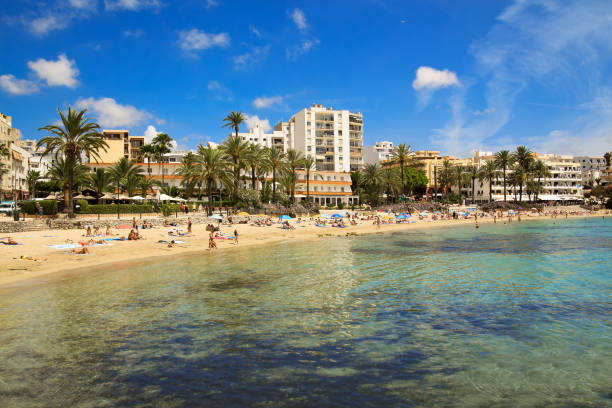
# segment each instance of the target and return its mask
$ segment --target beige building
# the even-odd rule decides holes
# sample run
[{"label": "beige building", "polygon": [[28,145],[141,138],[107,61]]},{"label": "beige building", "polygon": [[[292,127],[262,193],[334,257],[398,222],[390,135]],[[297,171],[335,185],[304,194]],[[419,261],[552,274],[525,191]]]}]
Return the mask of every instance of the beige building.
[{"label": "beige building", "polygon": [[115,163],[123,157],[133,160],[137,159],[140,147],[144,146],[144,136],[130,136],[128,130],[103,130],[102,132],[105,140],[108,146],[106,151],[100,151],[97,159],[92,157],[88,158],[88,163]]},{"label": "beige building", "polygon": [[9,153],[9,157],[0,157],[0,161],[2,164],[2,169],[6,169],[6,173],[2,175],[2,182],[0,186],[0,196],[5,196],[2,198],[12,198],[16,191],[18,200],[27,196],[27,186],[25,182],[25,178],[29,169],[29,162],[31,158],[31,154],[19,145],[21,137],[21,132],[16,128],[12,128],[12,120],[11,116],[0,113],[0,144],[7,146]]}]

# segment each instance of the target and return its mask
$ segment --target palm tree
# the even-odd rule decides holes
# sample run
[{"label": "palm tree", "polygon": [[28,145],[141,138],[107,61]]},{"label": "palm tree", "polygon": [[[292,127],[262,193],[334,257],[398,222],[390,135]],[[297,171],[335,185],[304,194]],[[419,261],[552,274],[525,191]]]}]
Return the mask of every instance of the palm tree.
[{"label": "palm tree", "polygon": [[507,150],[501,150],[495,154],[494,162],[498,169],[501,169],[503,173],[503,180],[504,202],[508,201],[507,200],[506,194],[507,174],[507,170],[512,168],[514,161],[514,156]]},{"label": "palm tree", "polygon": [[489,202],[492,202],[492,187],[493,181],[497,181],[498,175],[498,167],[496,161],[492,160],[493,161],[488,161],[482,166],[480,168],[478,172],[478,177],[480,181],[488,181],[489,185]]},{"label": "palm tree", "polygon": [[610,168],[611,164],[611,154],[610,152],[606,152],[603,156],[606,162],[606,167],[609,168]]},{"label": "palm tree", "polygon": [[538,187],[536,192],[535,190],[535,196],[534,200],[537,201],[538,193],[542,190],[541,179],[543,178],[547,178],[551,177],[551,173],[547,165],[541,160],[536,160],[531,169],[535,177],[537,177],[537,185]]},{"label": "palm tree", "polygon": [[[517,194],[518,196],[517,187],[519,187],[520,188],[522,193],[522,186],[524,182],[525,177],[525,173],[522,167],[518,166],[514,169],[514,170],[512,174],[510,175],[510,179],[509,181],[514,190],[514,200],[516,203],[517,199]],[[522,196],[521,199],[522,201]]]},{"label": "palm tree", "polygon": [[393,148],[391,155],[392,158],[399,163],[400,167],[401,177],[401,193],[405,195],[404,167],[409,160],[411,155],[414,153],[410,151],[411,147],[412,146],[401,143]]},{"label": "palm tree", "polygon": [[161,182],[164,186],[164,155],[171,152],[172,144],[173,139],[165,133],[159,133],[153,138],[152,143],[155,152],[155,156],[160,166],[161,174]]},{"label": "palm tree", "polygon": [[141,162],[145,160],[147,161],[147,175],[149,178],[152,176],[150,168],[151,161],[156,158],[156,151],[155,147],[151,144],[146,144],[141,146],[138,152],[138,156],[137,161]]},{"label": "palm tree", "polygon": [[306,202],[310,202],[309,186],[310,176],[310,172],[315,169],[315,165],[316,163],[315,159],[311,156],[305,156],[302,162],[302,165],[305,170],[306,182]]},{"label": "palm tree", "polygon": [[[70,192],[74,190],[78,190],[79,187],[87,181],[89,168],[81,164],[76,164],[76,166],[69,168],[67,160],[65,160],[63,156],[58,156],[46,176],[61,186],[64,192],[64,203],[66,208],[71,207],[72,202]],[[72,171],[72,184],[70,184],[69,174],[71,169]]]},{"label": "palm tree", "polygon": [[453,167],[452,163],[448,160],[444,160],[438,173],[438,178],[440,185],[443,189],[445,193],[446,200],[448,201],[448,196],[450,188],[453,182]]},{"label": "palm tree", "polygon": [[387,202],[391,201],[390,200],[390,196],[394,196],[394,203],[395,201],[396,195],[402,191],[401,180],[398,176],[396,169],[392,168],[386,168],[382,169],[380,179],[381,177],[381,183],[384,187],[385,194],[387,195]]},{"label": "palm tree", "polygon": [[136,176],[140,176],[143,170],[140,166],[135,165],[133,161],[125,157],[124,156],[111,167],[110,172],[111,179],[115,182],[117,190],[117,199],[119,199],[119,194],[123,189],[127,190],[128,183],[132,193],[134,192],[139,183],[134,177]]},{"label": "palm tree", "polygon": [[199,170],[196,160],[196,156],[192,152],[188,152],[187,154],[182,157],[181,165],[175,172],[175,174],[182,176],[181,184],[185,189],[185,193],[188,198],[192,196],[193,190],[197,182]]},{"label": "palm tree", "polygon": [[126,178],[124,183],[124,187],[126,192],[129,197],[135,196],[137,191],[140,187],[142,179],[147,179],[143,175],[135,173],[130,173]]},{"label": "palm tree", "polygon": [[233,169],[233,200],[235,204],[238,200],[238,196],[240,177],[240,171],[244,164],[244,161],[247,155],[248,143],[244,141],[237,135],[233,136],[229,136],[219,147],[227,160],[231,161]]},{"label": "palm tree", "polygon": [[64,156],[66,161],[68,172],[68,184],[70,188],[68,192],[68,216],[72,218],[74,216],[72,203],[72,187],[74,183],[74,170],[77,164],[80,164],[82,155],[85,155],[99,159],[99,150],[107,151],[108,146],[100,130],[100,126],[92,119],[85,118],[86,108],[80,111],[74,110],[69,106],[67,116],[58,108],[57,110],[62,122],[61,126],[55,125],[48,125],[38,129],[46,131],[49,135],[42,138],[37,142],[37,148],[45,146],[43,156],[53,152],[56,158],[60,155]]},{"label": "palm tree", "polygon": [[27,174],[25,179],[31,199],[35,198],[36,187],[36,183],[39,181],[40,177],[40,172],[38,171],[33,170],[29,170]]},{"label": "palm tree", "polygon": [[380,189],[383,181],[381,173],[380,168],[377,164],[369,164],[365,166],[363,173],[363,183],[366,189],[367,197],[371,204],[375,205],[379,203],[380,197]]},{"label": "palm tree", "polygon": [[[289,149],[285,156],[285,160],[284,164],[285,170],[291,174],[293,180],[297,181],[297,175],[296,170],[302,166],[303,158],[302,154],[293,149]],[[290,191],[290,194],[292,202],[295,202],[295,183]]]},{"label": "palm tree", "polygon": [[472,166],[468,166],[466,169],[466,173],[469,177],[471,181],[472,190],[471,194],[472,202],[473,205],[475,202],[475,181],[478,177],[479,173],[479,169],[477,166],[473,165]]},{"label": "palm tree", "polygon": [[256,190],[257,175],[257,171],[263,164],[265,160],[265,151],[262,146],[254,143],[250,143],[245,156],[245,163],[251,170],[251,186],[253,190]]},{"label": "palm tree", "polygon": [[519,168],[523,170],[518,174],[521,176],[519,186],[519,201],[522,201],[523,186],[525,182],[530,169],[533,162],[533,154],[527,147],[523,146],[518,146],[513,154],[515,160]]},{"label": "palm tree", "polygon": [[458,196],[459,200],[461,200],[462,194],[462,190],[464,179],[464,167],[461,165],[455,165],[452,169],[452,175],[453,181],[457,184],[458,190]]},{"label": "palm tree", "polygon": [[361,171],[357,170],[352,172],[351,173],[351,180],[352,184],[351,188],[354,193],[359,197],[361,202],[361,189],[364,183],[363,182],[363,174]]},{"label": "palm tree", "polygon": [[142,197],[146,198],[148,191],[153,191],[153,187],[159,185],[158,181],[151,178],[142,177],[140,178],[139,187]]},{"label": "palm tree", "polygon": [[272,173],[272,184],[273,194],[272,200],[276,202],[276,182],[277,170],[281,167],[283,163],[284,155],[281,151],[274,147],[265,149],[267,153],[266,162],[268,167]]},{"label": "palm tree", "polygon": [[97,168],[95,172],[89,174],[88,181],[88,186],[95,191],[98,197],[97,202],[99,203],[100,198],[99,197],[103,195],[105,191],[108,191],[111,185],[111,174],[103,168]]},{"label": "palm tree", "polygon": [[180,195],[180,191],[178,187],[174,186],[163,186],[160,191],[162,192],[160,193],[173,197],[175,197]]},{"label": "palm tree", "polygon": [[238,137],[239,129],[240,125],[246,121],[245,115],[240,112],[233,111],[222,120],[225,122],[222,127],[230,127],[234,129],[235,133],[235,137]]},{"label": "palm tree", "polygon": [[212,195],[213,187],[226,183],[230,180],[230,175],[227,169],[227,164],[221,151],[217,148],[209,145],[205,147],[201,144],[199,144],[197,152],[197,159],[200,170],[199,176],[201,183],[206,185],[207,189],[209,213],[211,213],[213,204]]}]

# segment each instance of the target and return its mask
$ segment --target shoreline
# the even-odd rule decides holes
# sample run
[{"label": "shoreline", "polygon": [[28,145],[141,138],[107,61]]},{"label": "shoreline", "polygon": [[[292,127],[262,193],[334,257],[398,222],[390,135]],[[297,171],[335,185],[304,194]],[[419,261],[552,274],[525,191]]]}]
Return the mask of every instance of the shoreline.
[{"label": "shoreline", "polygon": [[[271,227],[261,227],[244,224],[222,225],[221,231],[232,234],[235,228],[239,231],[239,244],[235,246],[232,240],[217,240],[218,249],[211,254],[208,249],[208,234],[203,224],[194,225],[193,236],[181,237],[168,236],[166,228],[139,230],[146,240],[132,241],[112,241],[111,245],[99,247],[90,247],[90,255],[77,255],[48,247],[49,243],[60,244],[68,239],[76,242],[87,239],[82,236],[84,230],[52,230],[11,234],[12,239],[24,245],[9,246],[1,245],[0,251],[8,252],[8,258],[4,264],[8,268],[0,274],[0,290],[16,290],[101,271],[118,266],[124,267],[128,265],[154,262],[179,256],[194,256],[198,255],[213,256],[235,250],[251,249],[264,245],[276,245],[286,242],[300,243],[322,238],[331,238],[413,231],[474,225],[474,218],[466,220],[417,221],[413,223],[397,224],[383,224],[379,228],[370,221],[360,221],[359,225],[341,229],[328,227],[320,228],[315,226],[309,221],[293,225],[297,228],[293,231],[283,230],[276,223]],[[168,241],[172,239],[184,240],[186,244],[178,244],[171,249],[165,244],[156,243],[159,239]],[[524,216],[521,221],[553,221],[549,216]],[[609,214],[596,214],[568,215],[568,219],[604,217]],[[478,218],[479,225],[495,223],[493,218]],[[116,236],[126,236],[128,231],[112,229]],[[39,257],[37,261],[19,259],[21,255]],[[507,216],[497,223],[507,223]],[[560,215],[557,220],[562,221],[566,218]],[[33,253],[37,247],[40,254]],[[514,217],[513,222],[520,222]]]}]

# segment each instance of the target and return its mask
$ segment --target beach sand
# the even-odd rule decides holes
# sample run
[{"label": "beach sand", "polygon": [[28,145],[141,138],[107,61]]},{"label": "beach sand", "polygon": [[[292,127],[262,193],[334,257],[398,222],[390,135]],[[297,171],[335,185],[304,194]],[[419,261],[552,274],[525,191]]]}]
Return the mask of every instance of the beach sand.
[{"label": "beach sand", "polygon": [[[69,249],[56,249],[49,246],[65,244],[69,240],[75,243],[88,240],[84,230],[54,230],[1,234],[10,237],[21,245],[0,245],[0,288],[18,287],[24,284],[45,282],[62,277],[87,274],[91,270],[109,269],[118,264],[137,264],[146,263],[156,258],[173,257],[190,254],[201,254],[207,256],[219,256],[225,252],[243,248],[286,242],[298,242],[331,237],[344,237],[348,234],[355,234],[359,235],[417,230],[425,228],[433,228],[475,224],[474,218],[466,220],[457,220],[419,221],[412,223],[373,225],[373,221],[359,221],[359,225],[344,228],[318,227],[309,221],[299,224],[292,220],[295,230],[282,230],[279,223],[264,227],[244,224],[222,225],[221,231],[231,236],[236,228],[239,233],[239,242],[236,246],[233,240],[216,240],[218,248],[211,254],[208,249],[209,234],[204,224],[194,224],[192,236],[176,237],[167,235],[169,228],[161,227],[139,231],[145,239],[136,241],[110,241],[109,245],[89,247],[90,254],[80,255],[71,253]],[[129,230],[121,229],[112,229],[113,237],[127,237]],[[186,241],[171,248],[157,240],[169,241],[173,239]],[[523,215],[522,221],[550,219],[544,216],[529,216]],[[478,218],[478,224],[493,223],[493,218]],[[21,256],[38,258],[36,260],[20,259]],[[565,216],[558,216],[557,221],[565,221]],[[505,217],[503,221],[497,220],[498,223],[508,222]],[[585,217],[584,214],[568,218]],[[512,222],[518,222],[515,216]]]}]

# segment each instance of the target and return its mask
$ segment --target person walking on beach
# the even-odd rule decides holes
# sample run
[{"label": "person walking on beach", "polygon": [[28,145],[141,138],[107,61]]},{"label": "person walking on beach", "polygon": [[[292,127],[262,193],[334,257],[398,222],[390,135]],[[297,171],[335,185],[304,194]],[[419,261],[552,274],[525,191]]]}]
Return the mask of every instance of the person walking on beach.
[{"label": "person walking on beach", "polygon": [[236,228],[234,231],[234,240],[236,246],[238,243],[238,232]]},{"label": "person walking on beach", "polygon": [[214,240],[214,233],[211,231],[209,235],[209,249],[212,254],[212,251],[217,248],[216,242]]},{"label": "person walking on beach", "polygon": [[192,232],[192,220],[190,216],[188,219],[188,228],[187,232],[190,233]]},{"label": "person walking on beach", "polygon": [[138,229],[138,225],[135,217],[133,217],[132,226],[133,229]]}]

